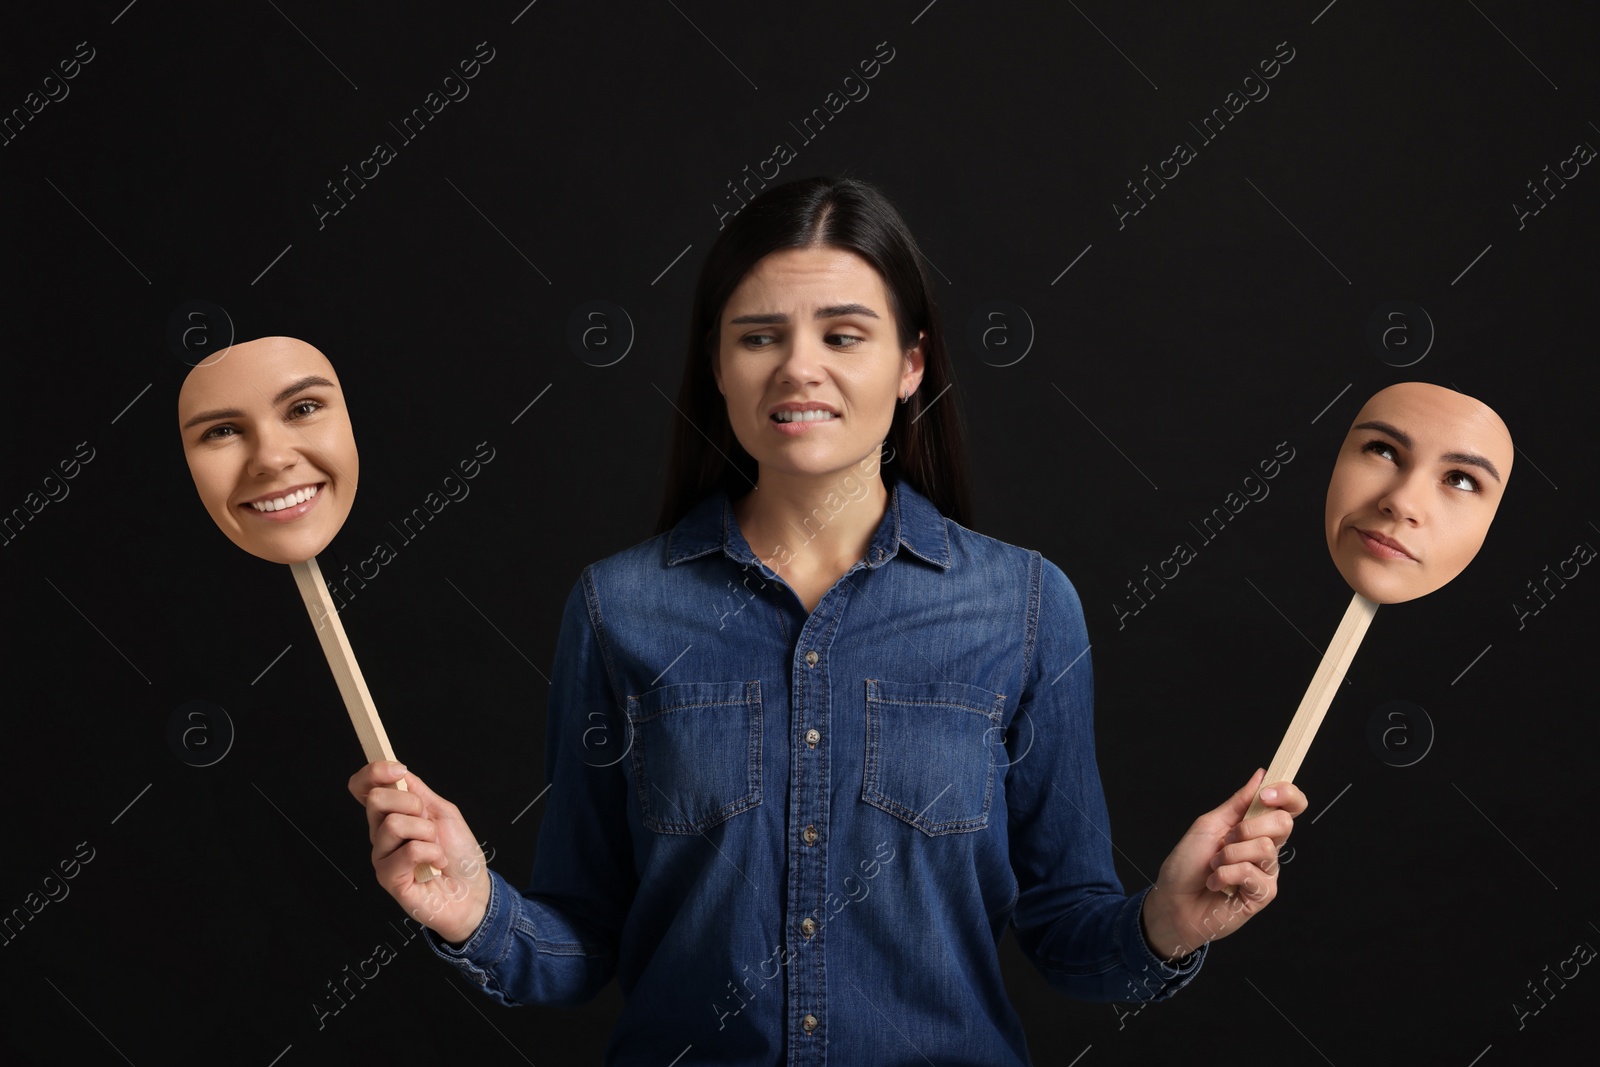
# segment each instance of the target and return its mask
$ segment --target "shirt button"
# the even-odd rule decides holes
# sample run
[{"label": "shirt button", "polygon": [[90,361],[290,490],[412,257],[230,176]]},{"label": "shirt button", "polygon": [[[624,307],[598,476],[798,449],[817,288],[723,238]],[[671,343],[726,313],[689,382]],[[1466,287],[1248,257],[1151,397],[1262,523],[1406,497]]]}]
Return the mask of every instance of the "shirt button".
[{"label": "shirt button", "polygon": [[805,661],[808,667],[813,667],[817,664],[819,657],[816,651],[812,650],[813,651],[808,651],[805,657]]},{"label": "shirt button", "polygon": [[812,748],[816,747],[820,740],[820,733],[817,729],[813,728],[806,731],[805,740],[808,746]]},{"label": "shirt button", "polygon": [[805,844],[809,846],[815,844],[818,838],[818,834],[814,825],[808,825],[802,832],[801,836]]},{"label": "shirt button", "polygon": [[808,1013],[802,1018],[802,1028],[808,1034],[813,1033],[820,1025],[819,1021],[815,1015]]},{"label": "shirt button", "polygon": [[804,937],[808,939],[814,936],[817,929],[817,924],[814,919],[807,917],[800,923],[800,929]]}]

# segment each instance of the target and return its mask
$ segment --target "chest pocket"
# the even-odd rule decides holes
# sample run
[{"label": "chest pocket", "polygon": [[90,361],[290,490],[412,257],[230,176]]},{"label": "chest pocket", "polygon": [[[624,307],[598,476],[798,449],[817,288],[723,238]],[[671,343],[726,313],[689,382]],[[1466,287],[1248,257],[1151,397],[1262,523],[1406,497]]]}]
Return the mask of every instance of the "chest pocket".
[{"label": "chest pocket", "polygon": [[761,702],[759,681],[718,683],[690,683],[667,686],[627,699],[627,714],[632,735],[631,760],[644,826],[659,833],[697,834],[761,803]]},{"label": "chest pocket", "polygon": [[902,820],[930,836],[986,829],[993,793],[997,746],[1001,744],[1005,696],[954,682],[907,683],[866,680],[866,748],[862,800]]}]

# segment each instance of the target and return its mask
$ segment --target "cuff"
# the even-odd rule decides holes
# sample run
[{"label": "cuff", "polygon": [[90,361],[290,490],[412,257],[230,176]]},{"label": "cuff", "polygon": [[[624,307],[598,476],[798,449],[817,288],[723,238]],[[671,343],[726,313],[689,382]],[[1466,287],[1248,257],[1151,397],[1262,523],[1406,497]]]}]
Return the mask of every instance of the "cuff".
[{"label": "cuff", "polygon": [[502,961],[509,950],[516,906],[514,893],[500,875],[489,869],[490,896],[484,917],[472,935],[459,946],[452,945],[430,929],[424,928],[423,937],[435,954],[453,964],[467,978],[480,987],[486,987],[491,979],[488,968]]},{"label": "cuff", "polygon": [[1178,961],[1170,962],[1157,955],[1145,936],[1141,919],[1145,898],[1153,887],[1148,887],[1129,899],[1124,912],[1120,937],[1123,956],[1133,977],[1129,984],[1135,1001],[1151,1001],[1167,999],[1190,982],[1200,969],[1209,950],[1209,942]]}]

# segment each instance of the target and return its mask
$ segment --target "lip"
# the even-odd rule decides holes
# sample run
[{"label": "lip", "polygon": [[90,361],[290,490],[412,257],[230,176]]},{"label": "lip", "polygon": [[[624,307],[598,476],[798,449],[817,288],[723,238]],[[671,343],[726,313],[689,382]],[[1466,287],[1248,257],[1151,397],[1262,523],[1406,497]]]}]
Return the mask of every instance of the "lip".
[{"label": "lip", "polygon": [[[238,507],[253,519],[268,522],[283,523],[295,521],[309,513],[326,494],[327,483],[323,481],[298,484],[270,492],[240,503]],[[309,499],[297,505],[271,512],[258,511],[252,505],[257,502],[270,501],[301,490],[302,489],[317,488],[318,492]]]},{"label": "lip", "polygon": [[1412,562],[1418,562],[1415,556],[1400,542],[1377,531],[1355,528],[1363,546],[1371,555],[1384,560],[1408,560]]},{"label": "lip", "polygon": [[[769,409],[767,419],[776,432],[786,436],[798,436],[812,431],[821,426],[838,421],[840,417],[838,409],[826,403],[813,401],[809,402],[786,402],[774,405]],[[831,419],[804,422],[782,422],[774,418],[779,412],[808,412],[811,411],[826,411],[835,417]]]}]

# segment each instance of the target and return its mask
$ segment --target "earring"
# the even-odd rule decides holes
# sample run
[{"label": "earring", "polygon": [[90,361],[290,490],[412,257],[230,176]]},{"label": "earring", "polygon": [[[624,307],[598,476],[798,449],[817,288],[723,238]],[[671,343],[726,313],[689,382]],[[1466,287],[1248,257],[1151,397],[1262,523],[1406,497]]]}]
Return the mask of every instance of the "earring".
[{"label": "earring", "polygon": [[909,391],[903,391],[901,395],[900,400],[901,405],[906,404],[909,398]]}]

